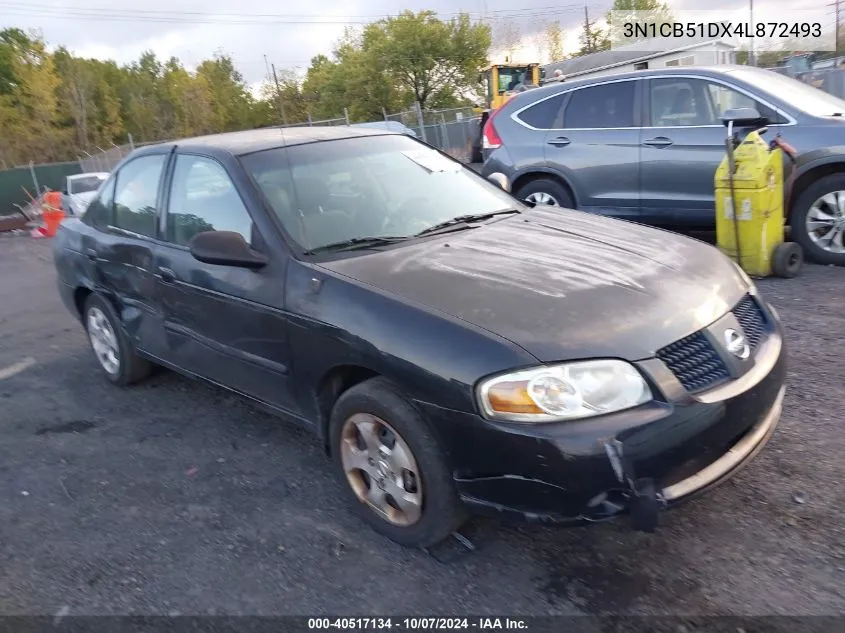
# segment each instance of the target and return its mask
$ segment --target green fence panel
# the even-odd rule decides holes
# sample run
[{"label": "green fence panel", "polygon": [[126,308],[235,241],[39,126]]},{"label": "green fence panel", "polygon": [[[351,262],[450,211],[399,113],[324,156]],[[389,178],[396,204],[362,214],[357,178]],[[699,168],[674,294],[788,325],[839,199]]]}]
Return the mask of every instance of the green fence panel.
[{"label": "green fence panel", "polygon": [[83,172],[78,161],[70,162],[36,165],[31,171],[29,167],[21,167],[0,171],[0,216],[18,213],[15,204],[25,206],[29,201],[26,191],[32,196],[37,195],[32,173],[33,170],[41,192],[45,187],[55,190],[61,190],[64,177]]}]

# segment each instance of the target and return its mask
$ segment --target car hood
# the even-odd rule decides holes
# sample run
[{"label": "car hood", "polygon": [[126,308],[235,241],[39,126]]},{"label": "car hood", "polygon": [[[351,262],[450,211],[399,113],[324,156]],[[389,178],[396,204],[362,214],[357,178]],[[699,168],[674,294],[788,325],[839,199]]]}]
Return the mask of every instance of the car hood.
[{"label": "car hood", "polygon": [[536,208],[520,215],[434,239],[320,264],[327,269],[475,325],[514,342],[543,362],[576,358],[613,357],[636,360],[653,356],[658,349],[698,330],[727,313],[746,291],[746,283],[731,261],[712,246],[690,238],[628,222],[578,212]]}]

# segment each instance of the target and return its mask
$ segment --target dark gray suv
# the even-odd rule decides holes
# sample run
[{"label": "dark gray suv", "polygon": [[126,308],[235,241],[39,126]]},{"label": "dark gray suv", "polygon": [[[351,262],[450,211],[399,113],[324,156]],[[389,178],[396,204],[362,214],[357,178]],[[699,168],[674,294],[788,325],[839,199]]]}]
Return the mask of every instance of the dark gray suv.
[{"label": "dark gray suv", "polygon": [[485,125],[483,142],[485,157],[482,175],[501,173],[510,178],[515,196],[530,202],[573,208],[657,225],[709,229],[715,225],[714,172],[724,155],[725,130],[720,116],[728,108],[754,107],[769,124],[767,139],[779,134],[800,152],[793,177],[787,182],[788,218],[794,239],[803,246],[808,257],[819,263],[845,265],[845,101],[817,89],[771,71],[743,66],[646,70],[553,84],[519,94],[494,113]]}]

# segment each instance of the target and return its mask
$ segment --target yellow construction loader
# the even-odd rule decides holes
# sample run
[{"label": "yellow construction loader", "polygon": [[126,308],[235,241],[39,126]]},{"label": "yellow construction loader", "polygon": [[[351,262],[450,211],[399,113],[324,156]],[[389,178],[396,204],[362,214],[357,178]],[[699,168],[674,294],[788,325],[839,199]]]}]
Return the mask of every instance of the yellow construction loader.
[{"label": "yellow construction loader", "polygon": [[480,78],[485,87],[486,96],[484,105],[475,109],[475,113],[480,116],[478,130],[473,139],[472,148],[472,162],[481,162],[481,132],[490,113],[501,107],[512,97],[520,92],[540,86],[542,78],[542,70],[539,63],[519,64],[507,61],[502,64],[494,64],[484,68],[481,72]]}]

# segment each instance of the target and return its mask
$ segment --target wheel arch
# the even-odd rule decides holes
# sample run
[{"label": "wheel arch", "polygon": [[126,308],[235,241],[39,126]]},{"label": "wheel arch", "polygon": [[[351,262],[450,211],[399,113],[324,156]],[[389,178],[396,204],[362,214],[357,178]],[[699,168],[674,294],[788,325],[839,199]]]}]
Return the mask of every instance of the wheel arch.
[{"label": "wheel arch", "polygon": [[97,294],[110,304],[114,308],[117,313],[121,326],[125,326],[124,316],[119,302],[115,296],[111,293],[105,292],[100,288],[95,288],[83,283],[76,288],[73,295],[74,304],[78,312],[79,317],[84,323],[84,313],[85,305],[89,297],[93,294]]},{"label": "wheel arch", "polygon": [[82,320],[84,319],[84,314],[85,304],[89,296],[93,293],[92,289],[86,286],[80,286],[75,289],[73,296],[74,304],[77,310],[78,317]]},{"label": "wheel arch", "polygon": [[567,189],[576,209],[578,205],[578,198],[572,185],[566,178],[559,174],[550,170],[533,170],[531,171],[522,173],[515,178],[512,184],[512,190],[516,195],[520,189],[532,182],[543,179],[548,179],[553,180]]},{"label": "wheel arch", "polygon": [[365,365],[349,363],[334,366],[327,370],[317,383],[314,393],[318,418],[318,434],[327,455],[331,454],[328,432],[332,409],[342,394],[356,385],[376,377],[383,376],[379,372]]},{"label": "wheel arch", "polygon": [[789,207],[786,211],[786,225],[791,225],[792,216],[797,208],[797,203],[803,192],[815,182],[830,175],[840,173],[845,174],[845,151],[841,154],[830,155],[812,160],[796,167],[798,171],[792,184],[787,193]]}]

